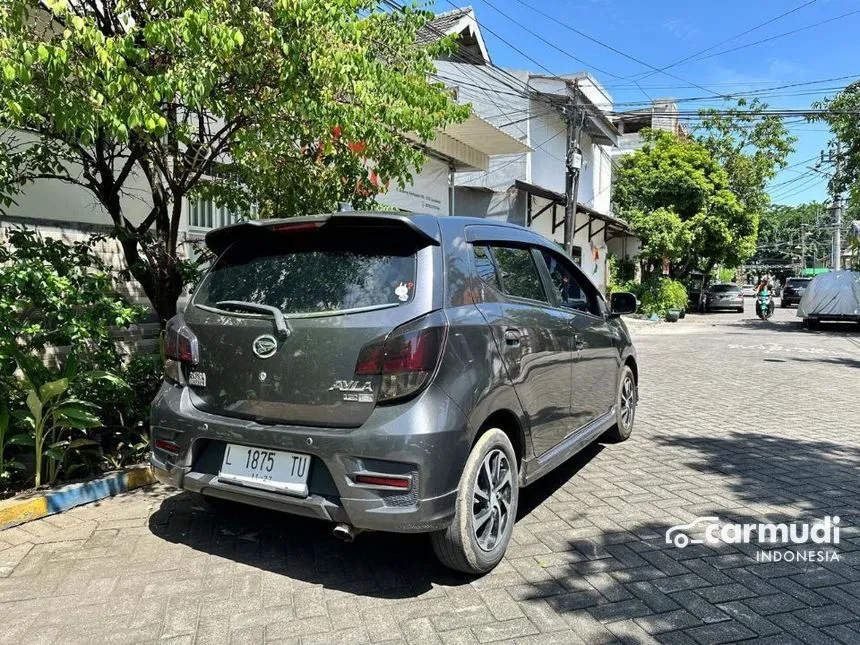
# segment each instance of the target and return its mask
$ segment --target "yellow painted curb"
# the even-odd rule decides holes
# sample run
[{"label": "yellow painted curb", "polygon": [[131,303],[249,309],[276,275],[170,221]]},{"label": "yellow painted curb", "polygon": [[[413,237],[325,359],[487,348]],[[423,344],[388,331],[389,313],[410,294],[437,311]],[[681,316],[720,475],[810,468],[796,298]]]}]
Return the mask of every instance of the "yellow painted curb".
[{"label": "yellow painted curb", "polygon": [[110,497],[123,492],[152,484],[156,482],[149,465],[135,467],[88,481],[64,486],[54,489],[25,494],[21,496],[0,502],[0,530],[4,529],[60,512],[82,505]]}]

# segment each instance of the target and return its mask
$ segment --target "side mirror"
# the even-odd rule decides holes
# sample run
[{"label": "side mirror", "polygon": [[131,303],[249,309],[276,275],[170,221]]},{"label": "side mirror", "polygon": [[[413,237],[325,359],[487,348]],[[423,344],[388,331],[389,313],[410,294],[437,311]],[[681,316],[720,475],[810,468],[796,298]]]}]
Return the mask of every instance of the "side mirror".
[{"label": "side mirror", "polygon": [[625,314],[631,314],[636,312],[638,305],[637,297],[634,294],[626,292],[617,292],[611,294],[610,301],[610,314],[613,316],[619,316]]}]

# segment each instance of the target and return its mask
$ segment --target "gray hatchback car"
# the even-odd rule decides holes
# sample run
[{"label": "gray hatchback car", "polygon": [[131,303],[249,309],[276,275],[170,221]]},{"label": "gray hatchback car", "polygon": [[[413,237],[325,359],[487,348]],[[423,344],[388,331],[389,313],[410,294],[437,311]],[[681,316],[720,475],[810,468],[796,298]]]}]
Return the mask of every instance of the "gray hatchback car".
[{"label": "gray hatchback car", "polygon": [[431,533],[435,554],[448,567],[471,573],[485,573],[500,561],[512,535],[520,488],[530,484],[603,435],[617,442],[630,436],[636,408],[638,371],[635,352],[620,314],[633,312],[636,300],[629,294],[615,294],[609,305],[587,277],[554,243],[522,227],[475,218],[373,213],[341,213],[321,217],[244,222],[209,232],[205,241],[217,258],[183,312],[167,324],[165,343],[165,381],[152,405],[152,467],[161,482],[215,499],[230,500],[334,522],[336,535],[349,541],[361,530]]}]

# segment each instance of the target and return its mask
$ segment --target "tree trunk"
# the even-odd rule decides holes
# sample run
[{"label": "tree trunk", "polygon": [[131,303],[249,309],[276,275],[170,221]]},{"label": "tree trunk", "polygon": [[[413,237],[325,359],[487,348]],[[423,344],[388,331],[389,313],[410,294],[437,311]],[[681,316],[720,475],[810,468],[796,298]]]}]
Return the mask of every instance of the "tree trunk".
[{"label": "tree trunk", "polygon": [[[156,313],[163,329],[168,320],[177,313],[177,302],[184,285],[178,257],[176,252],[178,221],[181,215],[181,207],[170,207],[166,200],[154,199],[156,203],[153,208],[158,210],[155,220],[156,226],[154,231],[139,233],[126,227],[117,227],[117,235],[121,244],[130,274],[138,281]],[[121,214],[113,221],[123,221]]]}]

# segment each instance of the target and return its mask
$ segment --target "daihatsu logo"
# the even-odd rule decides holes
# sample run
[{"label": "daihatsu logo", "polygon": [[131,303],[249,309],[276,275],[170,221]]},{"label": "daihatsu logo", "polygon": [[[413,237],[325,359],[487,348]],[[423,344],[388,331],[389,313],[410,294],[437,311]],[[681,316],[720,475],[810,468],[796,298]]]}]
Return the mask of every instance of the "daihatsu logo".
[{"label": "daihatsu logo", "polygon": [[272,357],[276,352],[278,347],[276,339],[270,335],[263,335],[258,337],[253,341],[252,348],[254,354],[261,359],[266,359]]}]

